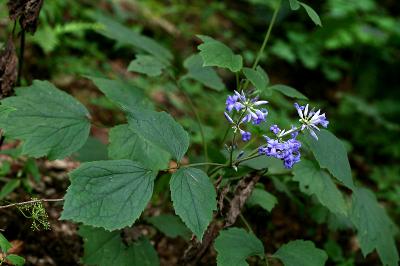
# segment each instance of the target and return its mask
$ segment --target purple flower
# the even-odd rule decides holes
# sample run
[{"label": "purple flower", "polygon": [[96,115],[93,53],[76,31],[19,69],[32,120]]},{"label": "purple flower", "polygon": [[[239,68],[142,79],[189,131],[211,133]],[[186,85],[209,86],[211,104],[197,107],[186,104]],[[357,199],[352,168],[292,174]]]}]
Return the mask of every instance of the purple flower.
[{"label": "purple flower", "polygon": [[245,142],[249,141],[251,138],[251,134],[250,132],[246,132],[246,131],[240,129],[240,133],[242,137],[242,140]]},{"label": "purple flower", "polygon": [[224,115],[227,120],[232,124],[234,124],[234,122],[232,118],[230,117],[228,113],[224,112]]},{"label": "purple flower", "polygon": [[266,119],[268,112],[265,108],[259,110],[258,106],[263,105],[268,103],[268,101],[259,101],[257,97],[253,98],[248,98],[243,90],[241,93],[234,91],[234,95],[228,96],[226,102],[226,111],[231,112],[235,110],[242,113],[240,115],[242,118],[239,124],[244,123],[251,122],[254,124],[259,124],[264,121],[266,121]]},{"label": "purple flower", "polygon": [[285,168],[292,168],[294,164],[300,161],[300,151],[301,143],[294,138],[284,141],[280,139],[273,139],[266,137],[267,142],[267,146],[262,146],[258,149],[259,153],[270,157],[274,157],[283,161]]},{"label": "purple flower", "polygon": [[272,125],[270,128],[270,131],[274,133],[275,135],[279,133],[281,131],[279,127],[275,124],[276,125]]},{"label": "purple flower", "polygon": [[301,130],[302,131],[307,128],[311,136],[318,140],[318,138],[314,130],[321,130],[317,127],[320,125],[325,128],[328,126],[329,122],[326,118],[325,113],[321,114],[320,113],[321,111],[319,110],[315,112],[313,107],[313,109],[309,111],[309,107],[308,103],[305,107],[303,106],[299,106],[296,102],[294,105],[298,112],[300,119],[298,120],[302,123]]}]

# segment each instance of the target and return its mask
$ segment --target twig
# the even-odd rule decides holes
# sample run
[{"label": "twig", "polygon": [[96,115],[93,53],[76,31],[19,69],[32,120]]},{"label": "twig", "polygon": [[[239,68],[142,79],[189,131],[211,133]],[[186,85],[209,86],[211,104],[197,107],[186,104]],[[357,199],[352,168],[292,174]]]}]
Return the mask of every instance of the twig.
[{"label": "twig", "polygon": [[22,73],[24,60],[25,42],[25,31],[23,28],[21,32],[20,43],[20,50],[18,62],[18,71],[17,82],[17,86],[20,86],[21,84]]},{"label": "twig", "polygon": [[64,201],[64,199],[36,199],[38,200],[33,200],[22,202],[9,204],[7,205],[0,206],[0,209],[3,209],[13,207],[26,205],[35,203],[40,202],[55,202]]}]

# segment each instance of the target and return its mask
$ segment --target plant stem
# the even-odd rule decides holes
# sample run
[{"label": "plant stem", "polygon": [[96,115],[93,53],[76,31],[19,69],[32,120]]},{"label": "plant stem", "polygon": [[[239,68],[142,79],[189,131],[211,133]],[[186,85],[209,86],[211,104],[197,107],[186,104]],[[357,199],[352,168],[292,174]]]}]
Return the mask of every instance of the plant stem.
[{"label": "plant stem", "polygon": [[[205,160],[205,162],[208,162],[208,147],[206,142],[205,137],[204,131],[201,122],[200,117],[193,102],[188,94],[180,87],[179,83],[175,78],[175,82],[177,86],[184,95],[187,100],[189,104],[190,109],[191,109],[195,116],[199,129],[202,141],[203,149]],[[206,164],[205,166],[205,171],[209,170],[208,169],[208,167]]]},{"label": "plant stem", "polygon": [[257,154],[256,155],[250,156],[240,160],[236,161],[235,164],[237,165],[245,161],[250,160],[261,156],[263,155]]},{"label": "plant stem", "polygon": [[64,199],[36,199],[38,200],[33,200],[22,202],[16,203],[0,206],[0,209],[3,209],[12,207],[25,205],[32,204],[38,202],[55,202],[64,201]]},{"label": "plant stem", "polygon": [[240,213],[239,216],[240,217],[242,221],[245,225],[250,233],[254,235],[255,235],[255,234],[250,225],[243,215],[244,214]]},{"label": "plant stem", "polygon": [[277,6],[274,11],[271,21],[269,25],[263,42],[258,53],[255,61],[252,67],[254,69],[256,68],[263,53],[270,36],[273,26],[275,23],[281,4],[281,0],[279,0]]},{"label": "plant stem", "polygon": [[[266,46],[270,37],[271,32],[274,25],[281,6],[281,0],[279,0],[277,5],[275,9],[272,17],[270,22],[265,36],[262,44],[254,62],[252,67],[253,71],[257,66],[261,57],[264,52]],[[246,80],[246,81],[243,87],[243,90],[247,89],[247,88],[249,84],[249,80]]]}]

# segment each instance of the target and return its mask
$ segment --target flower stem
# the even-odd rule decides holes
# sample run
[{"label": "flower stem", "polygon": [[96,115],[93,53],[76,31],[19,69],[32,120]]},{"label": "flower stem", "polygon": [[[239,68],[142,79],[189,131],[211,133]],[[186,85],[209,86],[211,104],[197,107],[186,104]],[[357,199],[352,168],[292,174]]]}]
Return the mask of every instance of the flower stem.
[{"label": "flower stem", "polygon": [[254,69],[256,68],[263,53],[265,49],[267,43],[270,37],[271,32],[274,24],[278,15],[281,4],[281,0],[279,0],[277,6],[274,11],[271,21],[269,25],[263,42],[258,53],[255,61],[252,67]]}]

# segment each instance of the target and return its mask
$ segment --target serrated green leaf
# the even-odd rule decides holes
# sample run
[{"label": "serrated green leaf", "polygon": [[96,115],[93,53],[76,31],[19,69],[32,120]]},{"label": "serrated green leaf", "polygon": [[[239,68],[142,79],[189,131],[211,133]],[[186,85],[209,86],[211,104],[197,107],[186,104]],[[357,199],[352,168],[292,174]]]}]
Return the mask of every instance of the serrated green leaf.
[{"label": "serrated green leaf", "polygon": [[396,233],[397,229],[383,208],[378,203],[375,196],[370,190],[363,188],[355,188],[352,197],[352,206],[351,219],[358,232],[357,235],[363,255],[365,256],[376,249],[379,255],[383,265],[393,266],[397,266],[399,262],[399,256],[394,237]]},{"label": "serrated green leaf", "polygon": [[182,222],[177,216],[168,214],[161,215],[155,216],[147,218],[146,220],[163,233],[167,236],[173,238],[180,236],[188,240],[191,234],[189,230]]},{"label": "serrated green leaf", "polygon": [[81,235],[84,241],[84,255],[82,259],[85,265],[108,266],[112,265],[125,266],[156,266],[160,264],[159,261],[158,256],[154,248],[146,238],[141,239],[128,246],[123,243],[119,231],[108,232],[103,229],[86,226],[81,226],[79,230],[79,235]]},{"label": "serrated green leaf", "polygon": [[346,204],[344,200],[343,196],[336,186],[331,177],[325,170],[321,169],[311,161],[304,161],[304,160],[294,166],[294,175],[293,180],[299,182],[300,190],[305,193],[309,195],[315,195],[322,205],[328,208],[331,212],[345,215],[347,212]]},{"label": "serrated green leaf", "polygon": [[306,140],[308,145],[313,153],[321,168],[326,168],[330,173],[347,187],[350,189],[354,188],[350,165],[348,159],[346,150],[343,144],[335,135],[330,132],[326,130],[322,129],[321,131],[317,132],[318,140],[316,140],[310,136],[307,135]]},{"label": "serrated green leaf", "polygon": [[308,100],[308,98],[297,90],[289,86],[281,84],[277,84],[270,87],[269,88],[270,90],[274,90],[279,92],[286,96],[293,98],[299,99]]},{"label": "serrated green leaf", "polygon": [[106,97],[124,109],[145,108],[148,104],[145,98],[143,93],[140,89],[129,83],[119,80],[114,80],[102,78],[91,77],[87,76],[87,78],[91,80],[99,89],[101,91],[106,95]]},{"label": "serrated green leaf", "polygon": [[328,258],[326,252],[320,249],[316,248],[313,242],[309,241],[300,240],[296,240],[288,243],[280,247],[273,257],[279,258],[283,262],[284,266],[324,266]]},{"label": "serrated green leaf", "polygon": [[62,213],[61,219],[66,220],[67,219],[93,226],[102,227],[108,230],[113,230],[122,228],[133,224],[145,208],[152,195],[155,177],[157,173],[147,169],[139,163],[128,160],[114,160],[110,161],[100,161],[84,163],[77,169],[70,173],[71,184],[68,189],[65,198],[64,209]]},{"label": "serrated green leaf", "polygon": [[245,266],[249,264],[245,260],[251,256],[258,256],[263,259],[264,255],[264,248],[262,242],[253,234],[248,233],[244,229],[240,228],[230,228],[230,229],[221,231],[219,235],[216,239],[214,245],[217,252],[217,265],[220,266]]},{"label": "serrated green leaf", "polygon": [[176,214],[181,218],[186,225],[197,237],[200,242],[204,233],[212,219],[212,215],[217,206],[215,188],[207,175],[202,170],[194,168],[181,168],[171,176],[170,184],[171,196]]},{"label": "serrated green leaf", "polygon": [[262,71],[262,68],[258,66],[256,70],[249,68],[243,68],[243,72],[245,76],[253,85],[256,89],[261,91],[265,90],[269,82],[269,79],[267,75],[263,69]]},{"label": "serrated green leaf", "polygon": [[176,122],[170,115],[164,112],[158,112],[147,110],[130,109],[128,113],[128,123],[131,129],[137,134],[149,142],[157,146],[170,153],[176,160],[181,161],[189,146],[189,138],[188,134],[181,125]]},{"label": "serrated green leaf", "polygon": [[98,23],[102,24],[103,26],[98,32],[109,38],[116,40],[119,44],[124,45],[130,45],[140,50],[148,53],[165,62],[170,61],[173,57],[172,53],[165,48],[161,45],[152,39],[146,36],[140,34],[136,32],[116,21],[112,19],[105,16],[97,16],[96,18]]},{"label": "serrated green leaf", "polygon": [[251,195],[245,203],[251,206],[258,205],[269,212],[271,212],[271,211],[277,203],[278,202],[276,197],[263,189],[257,188],[255,188],[252,193]]},{"label": "serrated green leaf", "polygon": [[203,66],[203,61],[202,57],[198,54],[194,54],[186,59],[184,62],[184,67],[189,71],[186,75],[181,78],[183,79],[190,78],[195,80],[199,82],[205,86],[218,91],[222,91],[225,87],[225,86],[221,79],[217,74],[215,70],[211,67]]},{"label": "serrated green leaf", "polygon": [[21,266],[25,264],[25,259],[22,257],[14,254],[10,254],[6,256],[6,260],[12,263],[12,265],[19,266]]},{"label": "serrated green leaf", "polygon": [[0,233],[0,248],[3,253],[7,253],[8,251],[12,246],[12,244],[6,239],[2,233]]},{"label": "serrated green leaf", "polygon": [[289,2],[291,10],[298,10],[300,7],[300,5],[298,1],[296,0],[289,0]]},{"label": "serrated green leaf", "polygon": [[148,168],[153,169],[162,169],[167,168],[170,156],[167,152],[161,149],[137,134],[130,128],[128,124],[114,126],[109,132],[109,139],[110,143],[108,147],[109,157],[112,159],[129,159],[134,161],[138,161]]},{"label": "serrated green leaf", "polygon": [[198,48],[200,50],[200,54],[203,60],[203,66],[215,66],[223,68],[227,68],[233,72],[237,72],[242,69],[243,61],[242,57],[239,55],[235,55],[229,47],[222,43],[210,37],[201,35],[197,35],[203,42],[203,44],[199,45]]},{"label": "serrated green leaf", "polygon": [[4,198],[18,187],[19,187],[20,183],[20,180],[18,179],[14,179],[12,180],[11,180],[4,185],[0,191],[0,200]]},{"label": "serrated green leaf", "polygon": [[[69,94],[57,89],[51,82],[35,80],[31,86],[16,89],[16,96],[3,99],[0,106],[0,126],[5,132],[6,137],[23,140],[22,153],[36,158],[48,155],[49,160],[64,158],[82,147],[88,137],[90,128],[89,114],[86,108]],[[7,112],[3,112],[4,108],[8,109],[12,107],[15,111]]]},{"label": "serrated green leaf", "polygon": [[73,158],[81,162],[97,161],[102,160],[106,160],[108,159],[107,152],[107,146],[98,139],[94,137],[89,137],[86,142],[83,146],[81,146],[83,147],[73,154]]},{"label": "serrated green leaf", "polygon": [[306,11],[308,15],[315,24],[319,26],[322,26],[322,24],[319,16],[315,11],[314,9],[304,3],[300,2],[298,2]]},{"label": "serrated green leaf", "polygon": [[148,76],[153,77],[161,75],[163,70],[165,69],[167,65],[157,59],[156,57],[148,55],[137,55],[135,59],[131,61],[128,67],[128,71],[130,71],[145,74]]}]

